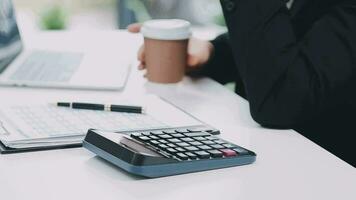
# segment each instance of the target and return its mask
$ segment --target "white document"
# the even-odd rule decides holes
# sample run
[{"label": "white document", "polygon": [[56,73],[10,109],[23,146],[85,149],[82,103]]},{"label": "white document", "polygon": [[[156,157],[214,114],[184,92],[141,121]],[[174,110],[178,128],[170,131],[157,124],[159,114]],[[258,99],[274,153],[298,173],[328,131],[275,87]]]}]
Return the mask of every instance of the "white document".
[{"label": "white document", "polygon": [[112,104],[135,105],[144,106],[146,113],[144,114],[125,113],[102,111],[86,110],[82,110],[60,107],[51,104],[33,105],[0,105],[0,139],[6,146],[15,148],[26,147],[33,147],[47,145],[70,144],[74,142],[78,143],[82,141],[89,128],[110,131],[130,131],[141,130],[192,126],[203,125],[203,123],[183,111],[155,96],[147,96],[138,100],[124,100],[121,102],[112,102]]}]

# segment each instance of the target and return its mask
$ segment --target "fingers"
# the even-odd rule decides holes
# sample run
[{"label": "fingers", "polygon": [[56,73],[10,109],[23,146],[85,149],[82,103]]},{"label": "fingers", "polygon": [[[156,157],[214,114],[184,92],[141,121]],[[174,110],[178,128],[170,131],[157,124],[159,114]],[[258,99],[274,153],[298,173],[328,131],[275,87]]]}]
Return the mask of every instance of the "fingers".
[{"label": "fingers", "polygon": [[196,67],[200,65],[200,63],[199,59],[196,55],[188,54],[187,61],[188,67]]},{"label": "fingers", "polygon": [[145,69],[145,57],[144,46],[142,45],[139,50],[137,55],[137,59],[140,61],[140,65],[138,67],[139,70],[141,70]]},{"label": "fingers", "polygon": [[138,23],[134,23],[134,24],[129,25],[127,28],[128,31],[132,33],[139,33],[141,29],[142,24]]}]

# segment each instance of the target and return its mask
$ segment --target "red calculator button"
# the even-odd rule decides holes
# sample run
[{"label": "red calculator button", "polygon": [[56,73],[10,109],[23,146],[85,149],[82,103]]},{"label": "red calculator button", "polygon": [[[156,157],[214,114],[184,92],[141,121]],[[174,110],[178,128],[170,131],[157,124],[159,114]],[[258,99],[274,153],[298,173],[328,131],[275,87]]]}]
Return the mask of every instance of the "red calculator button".
[{"label": "red calculator button", "polygon": [[229,149],[220,149],[220,150],[223,154],[225,157],[232,157],[237,155],[238,154],[234,151]]}]

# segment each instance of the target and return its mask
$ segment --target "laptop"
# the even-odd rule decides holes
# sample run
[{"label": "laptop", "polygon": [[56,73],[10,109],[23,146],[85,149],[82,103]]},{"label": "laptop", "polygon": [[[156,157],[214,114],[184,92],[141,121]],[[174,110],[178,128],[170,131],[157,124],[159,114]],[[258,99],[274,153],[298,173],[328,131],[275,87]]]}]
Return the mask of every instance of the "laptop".
[{"label": "laptop", "polygon": [[[115,52],[115,48],[103,49],[103,44],[98,50],[98,45],[93,44],[92,50],[86,45],[83,51],[69,47],[77,42],[68,42],[62,41],[68,46],[65,48],[60,48],[56,49],[55,45],[49,44],[50,48],[29,48],[23,43],[17,23],[13,4],[11,0],[0,0],[0,86],[13,86],[57,88],[109,90],[121,90],[125,85],[129,71],[130,61],[126,55],[118,56],[121,53]],[[99,38],[90,38],[83,36],[87,41],[81,41],[82,44],[89,44],[93,41],[97,41]],[[81,44],[79,40],[77,44]]]}]

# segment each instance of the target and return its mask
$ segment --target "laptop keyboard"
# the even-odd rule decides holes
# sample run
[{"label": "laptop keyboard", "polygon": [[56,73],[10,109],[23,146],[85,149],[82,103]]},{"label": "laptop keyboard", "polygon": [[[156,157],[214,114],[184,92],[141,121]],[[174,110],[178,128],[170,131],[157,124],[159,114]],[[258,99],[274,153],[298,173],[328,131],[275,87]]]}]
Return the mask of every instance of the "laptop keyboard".
[{"label": "laptop keyboard", "polygon": [[10,77],[9,80],[22,81],[30,81],[53,82],[68,82],[71,78],[80,65],[81,61],[83,57],[83,54],[79,53],[57,52],[41,51],[33,51]]}]

